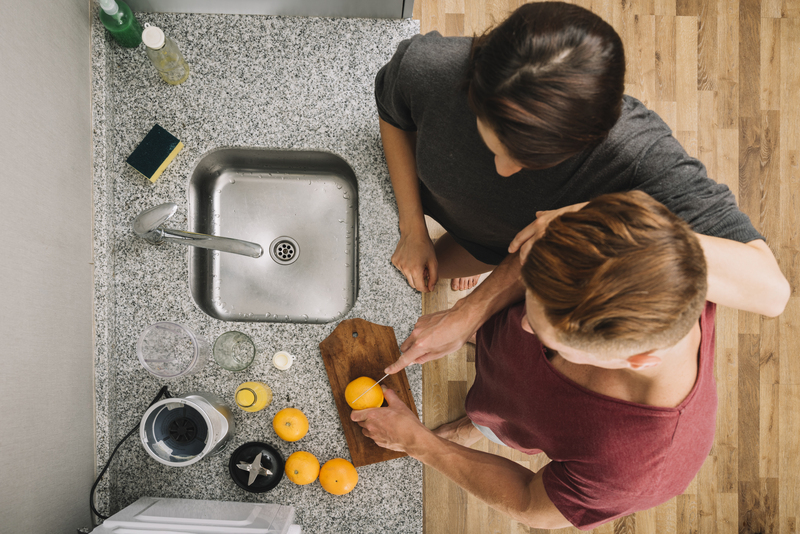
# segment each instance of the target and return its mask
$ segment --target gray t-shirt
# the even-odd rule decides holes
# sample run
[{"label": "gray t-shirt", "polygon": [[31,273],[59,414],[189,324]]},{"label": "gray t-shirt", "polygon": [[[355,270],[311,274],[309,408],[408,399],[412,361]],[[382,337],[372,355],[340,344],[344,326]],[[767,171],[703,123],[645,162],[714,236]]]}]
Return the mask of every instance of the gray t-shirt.
[{"label": "gray t-shirt", "polygon": [[745,214],[740,211],[730,190],[708,178],[703,164],[686,153],[663,121],[634,97],[624,96],[622,115],[602,144],[579,154],[554,167],[543,170],[522,170],[509,177],[497,175],[493,154],[484,144],[477,130],[475,117],[468,107],[464,81],[472,38],[440,36],[436,31],[401,42],[392,60],[377,73],[375,93],[380,118],[399,129],[417,132],[416,159],[423,209],[477,259],[490,264],[499,264],[507,254],[507,247],[516,234],[535,219],[535,211],[555,209],[590,200],[602,194],[638,189],[646,192],[689,223],[696,232],[743,242],[763,239]]}]

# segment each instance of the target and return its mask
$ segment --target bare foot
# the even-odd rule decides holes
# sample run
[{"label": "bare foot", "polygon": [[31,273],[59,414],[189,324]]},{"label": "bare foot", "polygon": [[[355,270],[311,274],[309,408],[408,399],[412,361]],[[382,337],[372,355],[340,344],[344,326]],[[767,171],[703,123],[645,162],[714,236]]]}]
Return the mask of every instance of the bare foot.
[{"label": "bare foot", "polygon": [[462,418],[452,422],[444,424],[432,431],[437,436],[463,446],[469,447],[481,439],[483,435],[479,429],[477,429],[468,417],[464,416]]},{"label": "bare foot", "polygon": [[471,289],[477,285],[480,280],[481,275],[476,275],[476,276],[457,278],[451,279],[451,290],[456,291],[460,291],[467,290]]}]

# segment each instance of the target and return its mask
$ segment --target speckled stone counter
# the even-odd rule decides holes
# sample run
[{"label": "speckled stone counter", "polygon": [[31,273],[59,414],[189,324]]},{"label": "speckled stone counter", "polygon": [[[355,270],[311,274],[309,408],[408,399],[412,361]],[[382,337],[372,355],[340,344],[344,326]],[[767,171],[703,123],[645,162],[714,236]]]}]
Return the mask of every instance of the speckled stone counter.
[{"label": "speckled stone counter", "polygon": [[[419,462],[405,458],[359,468],[359,483],[352,493],[338,497],[327,494],[317,483],[301,488],[284,479],[276,489],[264,494],[245,493],[228,477],[229,453],[244,442],[256,440],[272,443],[286,456],[297,450],[308,450],[323,462],[334,457],[350,458],[318,346],[337,324],[226,323],[205,315],[193,302],[188,287],[187,248],[177,245],[152,246],[132,234],[131,223],[140,211],[164,202],[176,202],[180,207],[168,226],[186,229],[189,174],[205,152],[224,146],[322,150],[336,154],[351,164],[359,183],[359,293],[354,307],[343,319],[358,317],[394,328],[399,342],[408,335],[421,311],[420,295],[409,288],[389,260],[399,236],[395,204],[382,151],[373,94],[374,74],[392,55],[399,41],[418,33],[418,23],[408,20],[335,19],[221,15],[138,14],[139,21],[156,24],[177,42],[192,70],[187,82],[175,87],[163,83],[142,48],[124,49],[111,42],[99,24],[93,28],[96,371],[98,463],[102,465],[120,438],[138,423],[147,406],[163,383],[143,370],[135,354],[136,339],[145,327],[160,320],[183,323],[210,342],[227,330],[239,330],[252,337],[257,349],[255,364],[243,373],[229,373],[210,361],[199,375],[167,383],[173,395],[201,389],[216,394],[233,408],[237,433],[223,452],[185,468],[171,468],[155,462],[145,452],[136,434],[120,449],[98,493],[98,507],[106,513],[117,511],[143,496],[270,502],[295,506],[298,521],[307,533],[372,532],[414,533],[422,531],[422,470]],[[154,185],[125,164],[126,158],[156,122],[182,140],[186,146]],[[290,405],[306,412],[312,430],[294,445],[279,440],[270,426],[274,413]],[[262,380],[272,387],[275,397],[269,408],[257,413],[242,412],[232,403],[235,386],[246,380]],[[269,359],[279,349],[297,356],[289,371],[275,370]],[[407,374],[421,414],[421,373],[416,365]]]}]

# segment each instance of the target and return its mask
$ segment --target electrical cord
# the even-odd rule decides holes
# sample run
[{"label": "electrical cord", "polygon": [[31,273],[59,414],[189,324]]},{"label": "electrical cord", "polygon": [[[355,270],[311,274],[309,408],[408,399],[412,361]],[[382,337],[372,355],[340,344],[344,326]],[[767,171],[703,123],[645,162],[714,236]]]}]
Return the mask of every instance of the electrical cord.
[{"label": "electrical cord", "polygon": [[[134,428],[123,437],[116,446],[107,461],[94,483],[90,492],[90,508],[92,513],[103,520],[108,519],[108,517],[98,512],[94,504],[94,497],[96,489],[101,479],[107,470],[115,454],[122,444],[132,435],[137,431],[140,425],[136,424]],[[148,407],[148,409],[151,407],[163,397],[166,398],[171,398],[166,385],[159,390],[157,395],[153,400]]]}]

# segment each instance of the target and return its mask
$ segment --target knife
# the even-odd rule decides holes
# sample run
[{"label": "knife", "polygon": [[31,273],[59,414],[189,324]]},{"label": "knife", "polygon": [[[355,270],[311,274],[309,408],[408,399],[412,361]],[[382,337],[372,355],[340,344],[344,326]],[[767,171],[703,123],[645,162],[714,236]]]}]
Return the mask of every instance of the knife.
[{"label": "knife", "polygon": [[386,375],[374,384],[355,399],[353,400],[351,404],[353,404],[362,397],[373,388],[379,384],[386,378],[390,375],[386,373]]}]

